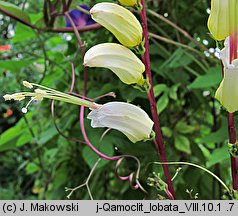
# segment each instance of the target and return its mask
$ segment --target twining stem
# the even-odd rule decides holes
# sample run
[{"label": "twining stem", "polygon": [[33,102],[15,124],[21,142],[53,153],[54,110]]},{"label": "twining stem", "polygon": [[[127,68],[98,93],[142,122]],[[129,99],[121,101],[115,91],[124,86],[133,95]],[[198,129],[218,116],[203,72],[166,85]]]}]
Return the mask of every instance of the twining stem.
[{"label": "twining stem", "polygon": [[[89,140],[85,129],[84,120],[84,113],[85,107],[81,105],[80,112],[80,117],[79,115],[80,121],[81,131],[84,138],[86,144],[101,158],[107,160],[114,161],[118,161],[117,164],[117,168],[119,167],[122,160],[126,158],[131,158],[137,161],[138,167],[135,176],[135,181],[136,181],[135,185],[132,185],[133,178],[134,174],[133,171],[129,176],[125,177],[122,177],[118,175],[117,170],[115,172],[119,179],[122,180],[128,180],[133,189],[138,189],[138,188],[145,194],[145,198],[147,196],[147,192],[146,191],[140,183],[139,179],[140,173],[140,163],[136,156],[131,155],[127,155],[111,156],[106,155],[101,152],[96,148],[94,146]],[[76,27],[68,13],[69,12],[65,12],[65,14],[68,18],[74,30],[75,35],[78,42],[78,46],[80,50],[82,60],[83,58],[84,60],[85,50],[84,45],[78,32]],[[87,73],[87,69],[85,65],[83,65],[84,75],[84,82],[83,93],[82,98],[85,99],[86,97],[87,84],[88,78]]]},{"label": "twining stem", "polygon": [[[216,179],[225,189],[227,192],[231,193],[231,191],[221,179],[209,170],[203,167],[196,164],[191,163],[187,162],[164,162],[165,163],[169,165],[187,165],[195,167],[200,169],[206,172]],[[163,162],[158,162],[153,162],[153,164],[163,164]]]},{"label": "twining stem", "polygon": [[[141,3],[143,7],[141,12],[140,13],[143,28],[143,32],[145,40],[145,52],[142,56],[142,60],[145,65],[146,70],[145,71],[151,87],[148,93],[147,93],[150,104],[150,106],[152,117],[154,122],[154,126],[156,135],[154,142],[155,146],[160,157],[161,162],[167,162],[165,149],[163,141],[162,135],[158,118],[158,115],[156,107],[156,103],[154,95],[152,78],[150,62],[149,49],[149,38],[148,33],[147,18],[146,14],[145,1],[141,0]],[[175,198],[175,192],[173,187],[169,170],[167,163],[163,163],[162,165],[167,183],[168,187],[168,189],[173,196],[174,200]]]}]

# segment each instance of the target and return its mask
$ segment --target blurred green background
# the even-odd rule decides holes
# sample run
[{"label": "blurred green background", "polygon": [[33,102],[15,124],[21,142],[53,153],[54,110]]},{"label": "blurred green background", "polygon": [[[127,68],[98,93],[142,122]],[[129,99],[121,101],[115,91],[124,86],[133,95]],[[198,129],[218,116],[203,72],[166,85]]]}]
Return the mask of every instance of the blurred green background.
[{"label": "blurred green background", "polygon": [[[29,107],[29,111],[25,116],[20,110],[28,102],[4,102],[2,95],[23,90],[22,81],[26,80],[44,85],[65,92],[69,91],[71,80],[71,62],[74,58],[78,48],[74,33],[60,33],[38,32],[17,22],[0,12],[0,45],[12,45],[10,50],[0,52],[0,191],[0,199],[67,199],[68,192],[65,191],[65,187],[75,187],[85,182],[91,169],[99,157],[86,146],[66,139],[57,132],[51,114],[50,101],[44,100],[39,104],[33,104]],[[206,24],[209,13],[210,0],[147,0],[147,8],[163,16],[181,28],[199,43],[199,47],[178,30],[148,11],[149,32],[155,34],[150,36],[150,52],[154,86],[160,123],[162,128],[168,161],[186,161],[198,164],[207,168],[217,175],[229,186],[231,182],[230,171],[230,161],[227,149],[227,130],[226,113],[214,99],[214,93],[221,80],[221,66],[219,60],[213,56],[218,54],[215,43],[210,37]],[[120,132],[111,130],[99,145],[99,140],[105,129],[91,129],[89,120],[85,119],[86,129],[91,142],[103,152],[109,155],[131,154],[139,158],[142,166],[140,180],[148,192],[150,199],[158,199],[158,194],[165,196],[164,192],[159,192],[154,188],[148,186],[146,182],[153,172],[161,173],[160,177],[164,179],[161,166],[148,164],[160,160],[151,141],[133,144]],[[100,100],[100,103],[116,100],[121,101],[127,101],[140,106],[150,114],[149,105],[146,94],[124,84],[109,70],[90,68],[88,72],[88,83],[87,96],[93,98],[112,91],[116,93],[116,99],[107,97]],[[129,183],[118,180],[114,173],[115,162],[101,160],[88,184],[94,199],[143,199],[143,193],[130,188]],[[217,181],[205,172],[193,167],[183,166],[173,182],[178,199],[193,199],[197,192],[199,199],[220,199],[223,194],[223,189]],[[76,139],[83,140],[79,122],[79,107],[55,101],[55,119],[57,125],[64,135]],[[10,2],[22,8],[30,17],[32,23],[41,25],[44,0],[11,0],[6,2]],[[103,42],[117,42],[113,35],[105,29],[101,29],[81,33],[80,36],[86,45],[86,49]],[[83,77],[82,60],[79,55],[75,61],[76,83],[76,90],[81,94],[83,89]],[[126,160],[119,172],[126,174],[136,169],[136,163],[132,160]],[[72,193],[71,199],[89,199],[88,190],[84,187]],[[96,3],[101,1],[76,1],[70,6],[71,11],[78,4],[86,3],[91,7]],[[64,17],[58,17],[55,26],[64,26]],[[175,174],[178,166],[170,166],[171,174]],[[189,194],[186,190],[194,190]]]}]

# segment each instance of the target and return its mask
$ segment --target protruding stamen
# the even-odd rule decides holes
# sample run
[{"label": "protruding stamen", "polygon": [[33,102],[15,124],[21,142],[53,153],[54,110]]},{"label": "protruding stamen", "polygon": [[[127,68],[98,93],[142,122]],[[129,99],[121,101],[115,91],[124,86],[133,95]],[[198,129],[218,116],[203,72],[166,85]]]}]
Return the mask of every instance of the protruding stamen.
[{"label": "protruding stamen", "polygon": [[33,85],[27,81],[23,81],[23,85],[28,88],[31,89],[33,88]]},{"label": "protruding stamen", "polygon": [[35,89],[35,93],[40,94],[42,94],[42,96],[47,94],[46,91],[39,89]]},{"label": "protruding stamen", "polygon": [[12,99],[12,96],[9,94],[7,94],[3,96],[4,100],[7,101]]},{"label": "protruding stamen", "polygon": [[25,107],[24,106],[21,110],[23,114],[24,112],[24,114],[28,112],[27,108]]},{"label": "protruding stamen", "polygon": [[20,101],[25,99],[25,96],[23,94],[19,93],[16,93],[11,95],[12,99],[17,100],[15,101]]}]

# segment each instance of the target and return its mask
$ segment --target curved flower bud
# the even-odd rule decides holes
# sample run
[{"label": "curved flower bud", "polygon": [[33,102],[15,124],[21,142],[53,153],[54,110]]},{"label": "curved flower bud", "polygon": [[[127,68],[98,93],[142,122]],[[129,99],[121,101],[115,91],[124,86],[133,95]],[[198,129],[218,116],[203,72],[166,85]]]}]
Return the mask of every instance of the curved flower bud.
[{"label": "curved flower bud", "polygon": [[137,0],[118,0],[122,5],[130,7],[136,5],[137,4]]},{"label": "curved flower bud", "polygon": [[95,46],[89,49],[86,53],[84,59],[84,65],[91,67],[102,67],[107,68],[113,71],[119,78],[123,82],[127,84],[137,84],[141,87],[145,81],[142,74],[145,70],[145,66],[137,56],[129,49],[119,44],[113,43],[104,43]]},{"label": "curved flower bud", "polygon": [[138,45],[141,43],[142,39],[142,29],[141,25],[137,19],[130,11],[123,7],[119,5],[112,3],[97,3],[90,11],[91,15],[94,20],[106,28],[111,32],[112,32],[122,45],[129,47],[133,47]]},{"label": "curved flower bud", "polygon": [[96,109],[92,109],[87,118],[92,120],[91,125],[93,128],[102,127],[107,127],[115,129],[120,131],[128,137],[130,141],[134,143],[138,141],[150,139],[151,134],[153,133],[152,128],[154,123],[149,117],[145,111],[138,107],[134,105],[128,103],[122,102],[110,102],[100,106]]},{"label": "curved flower bud", "polygon": [[229,1],[225,0],[211,0],[211,11],[208,20],[208,28],[209,30],[212,34],[213,38],[219,41],[224,40],[228,35],[229,37],[229,15],[228,17],[229,9]]},{"label": "curved flower bud", "polygon": [[238,18],[237,14],[238,6],[238,0],[211,0],[211,12],[208,21],[208,27],[210,31],[212,34],[213,38],[219,41],[223,40],[230,35],[233,34],[238,31]]},{"label": "curved flower bud", "polygon": [[238,80],[238,59],[233,60],[230,64],[230,53],[229,40],[230,38],[228,37],[225,42],[225,48],[221,51],[220,56],[222,60],[224,67],[224,77],[219,87],[216,92],[215,97],[216,99],[220,101],[220,102],[228,112],[232,113],[238,110],[238,84],[237,86]]}]

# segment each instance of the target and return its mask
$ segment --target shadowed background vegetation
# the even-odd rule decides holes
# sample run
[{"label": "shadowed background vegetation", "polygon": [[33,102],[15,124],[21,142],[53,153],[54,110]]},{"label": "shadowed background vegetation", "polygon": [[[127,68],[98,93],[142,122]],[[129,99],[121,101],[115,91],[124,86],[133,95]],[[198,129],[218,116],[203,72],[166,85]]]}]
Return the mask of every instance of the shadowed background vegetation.
[{"label": "shadowed background vegetation", "polygon": [[[186,161],[198,164],[207,168],[220,177],[227,185],[231,185],[230,170],[230,161],[227,149],[227,131],[226,112],[220,108],[219,103],[213,99],[215,90],[221,80],[221,66],[219,60],[213,56],[217,55],[214,41],[210,38],[206,24],[209,13],[210,0],[149,0],[147,4],[147,10],[150,38],[150,51],[154,86],[160,123],[162,128],[168,161]],[[65,187],[74,187],[85,182],[91,169],[99,157],[86,146],[66,139],[58,133],[51,115],[50,101],[44,100],[39,104],[31,105],[27,114],[21,113],[21,108],[28,102],[5,102],[1,96],[0,101],[0,199],[67,199],[68,192],[65,192]],[[71,62],[74,58],[78,48],[74,33],[60,33],[38,32],[0,13],[0,45],[11,45],[11,50],[0,53],[0,95],[11,93],[23,90],[22,81],[27,80],[31,82],[39,83],[64,92],[68,92],[71,84]],[[166,195],[147,185],[146,180],[154,173],[161,173],[160,177],[164,179],[161,167],[149,163],[160,160],[151,141],[133,144],[124,135],[112,129],[106,136],[100,144],[100,138],[105,129],[91,129],[89,120],[85,119],[86,129],[91,142],[107,155],[131,154],[139,158],[142,166],[140,179],[152,199],[158,198],[158,194]],[[112,91],[116,93],[116,99],[106,97],[100,100],[100,103],[116,100],[127,101],[140,106],[150,114],[149,104],[145,93],[124,84],[109,70],[90,68],[88,72],[88,82],[87,97],[94,98]],[[143,199],[143,193],[130,188],[129,183],[118,180],[114,173],[115,162],[101,160],[88,183],[94,199]],[[223,189],[217,181],[202,170],[187,166],[183,166],[173,182],[178,199],[192,199],[198,193],[198,199],[220,199],[223,194]],[[55,101],[55,122],[64,135],[76,139],[83,140],[79,123],[79,107]],[[4,2],[10,2],[21,7],[30,17],[32,23],[36,23],[40,26],[44,25],[42,17],[43,0],[12,0]],[[82,39],[86,45],[86,49],[103,42],[117,42],[113,35],[102,27],[101,29],[80,33]],[[76,89],[80,94],[83,89],[83,75],[82,60],[79,55],[74,62],[76,77]],[[85,186],[71,194],[71,199],[90,199]],[[136,169],[136,163],[132,160],[125,160],[120,172],[125,174]],[[76,1],[70,6],[71,11],[78,4],[86,3],[91,7],[96,3],[101,1]],[[57,19],[55,25],[64,26],[64,17]],[[172,175],[176,173],[178,166],[171,165],[170,169]],[[168,20],[172,22],[173,26],[169,24]],[[187,193],[187,189],[194,192]],[[161,16],[167,19],[162,21]]]}]

